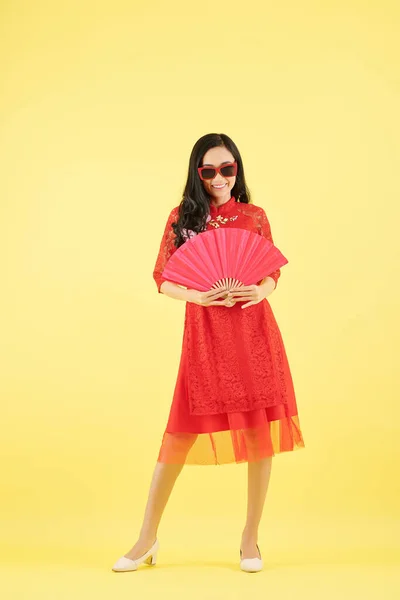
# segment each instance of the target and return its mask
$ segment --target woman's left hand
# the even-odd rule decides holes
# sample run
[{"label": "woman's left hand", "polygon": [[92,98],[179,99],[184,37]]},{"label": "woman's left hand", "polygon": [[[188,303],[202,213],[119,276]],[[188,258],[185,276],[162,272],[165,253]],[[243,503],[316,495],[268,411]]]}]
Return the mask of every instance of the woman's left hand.
[{"label": "woman's left hand", "polygon": [[243,285],[231,288],[231,289],[227,297],[235,302],[244,301],[248,301],[241,306],[242,309],[252,305],[257,304],[263,300],[266,296],[266,291],[264,285],[252,284],[254,285],[245,286]]}]

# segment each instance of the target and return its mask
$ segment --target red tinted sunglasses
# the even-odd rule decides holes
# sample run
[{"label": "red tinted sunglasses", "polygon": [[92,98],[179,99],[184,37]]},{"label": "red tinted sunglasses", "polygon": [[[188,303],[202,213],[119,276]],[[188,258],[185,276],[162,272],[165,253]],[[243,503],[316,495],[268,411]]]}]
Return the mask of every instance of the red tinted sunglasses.
[{"label": "red tinted sunglasses", "polygon": [[231,177],[237,174],[237,161],[225,164],[219,167],[204,166],[198,167],[198,172],[201,179],[204,180],[214,179],[217,173],[219,173],[224,177]]}]

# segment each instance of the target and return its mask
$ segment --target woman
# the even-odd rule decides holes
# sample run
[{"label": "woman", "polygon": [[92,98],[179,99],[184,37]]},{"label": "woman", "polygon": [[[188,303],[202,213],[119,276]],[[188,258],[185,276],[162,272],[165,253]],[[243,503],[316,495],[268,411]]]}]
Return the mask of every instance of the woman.
[{"label": "woman", "polygon": [[237,286],[219,285],[206,292],[185,288],[162,277],[165,265],[176,249],[192,237],[212,228],[227,227],[244,228],[264,236],[273,242],[268,218],[262,208],[250,203],[250,194],[246,184],[241,156],[234,142],[226,134],[206,134],[196,142],[190,156],[188,176],[181,203],[170,212],[162,238],[153,274],[159,292],[186,302],[186,308],[182,352],[173,399],[150,489],[144,517],[138,541],[112,568],[116,571],[136,570],[141,563],[155,564],[158,548],[157,532],[161,517],[176,480],[184,464],[219,464],[248,462],[248,509],[240,547],[240,567],[245,571],[260,571],[263,565],[258,544],[258,532],[270,476],[272,459],[275,454],[304,447],[291,375],[281,335],[267,298],[274,290],[281,273],[279,268],[257,284],[245,286],[240,282],[233,282]]}]

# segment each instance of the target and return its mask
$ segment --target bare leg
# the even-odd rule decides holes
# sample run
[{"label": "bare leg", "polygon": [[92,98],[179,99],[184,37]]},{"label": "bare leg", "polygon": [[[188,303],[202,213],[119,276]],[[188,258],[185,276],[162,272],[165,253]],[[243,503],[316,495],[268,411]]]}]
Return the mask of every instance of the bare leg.
[{"label": "bare leg", "polygon": [[257,550],[258,534],[258,530],[261,519],[267,491],[270,478],[272,462],[272,457],[268,457],[259,461],[248,463],[248,494],[247,517],[245,526],[242,535],[241,546],[242,554],[242,558],[250,558],[261,557]]},{"label": "bare leg", "polygon": [[[150,487],[143,520],[138,541],[124,556],[133,560],[138,558],[148,551],[155,541],[160,521],[167,503],[176,481],[183,467],[183,462],[180,464],[170,464],[157,461],[154,471]],[[187,453],[196,439],[197,435],[187,439]],[[182,451],[182,441],[179,440],[180,448]]]}]

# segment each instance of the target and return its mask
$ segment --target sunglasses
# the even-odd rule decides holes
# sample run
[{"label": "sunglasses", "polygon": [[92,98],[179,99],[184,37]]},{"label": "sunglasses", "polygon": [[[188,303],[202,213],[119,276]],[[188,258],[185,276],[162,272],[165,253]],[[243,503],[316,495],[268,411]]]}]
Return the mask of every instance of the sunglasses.
[{"label": "sunglasses", "polygon": [[231,177],[237,175],[237,162],[232,163],[228,163],[218,167],[202,166],[198,168],[199,177],[203,180],[207,180],[214,179],[218,172],[224,177]]}]

